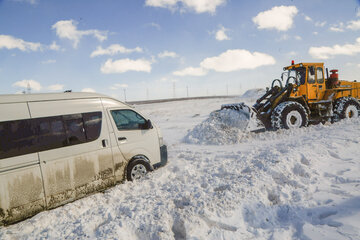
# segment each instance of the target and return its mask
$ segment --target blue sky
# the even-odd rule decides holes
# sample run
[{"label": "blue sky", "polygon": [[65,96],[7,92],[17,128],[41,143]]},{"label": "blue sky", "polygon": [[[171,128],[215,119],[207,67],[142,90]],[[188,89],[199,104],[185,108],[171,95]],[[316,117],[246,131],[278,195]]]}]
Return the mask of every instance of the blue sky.
[{"label": "blue sky", "polygon": [[339,69],[340,78],[349,80],[360,79],[360,14],[358,1],[318,0],[275,0],[244,1],[238,0],[111,0],[102,1],[88,0],[65,1],[25,0],[0,0],[0,94],[23,92],[30,83],[31,92],[59,92],[69,89],[76,91],[96,91],[124,100],[124,89],[126,89],[127,100],[134,100],[211,95],[239,94],[251,88],[268,86],[272,80],[280,76],[283,66],[289,65],[292,59],[298,62],[325,62],[326,67]]}]

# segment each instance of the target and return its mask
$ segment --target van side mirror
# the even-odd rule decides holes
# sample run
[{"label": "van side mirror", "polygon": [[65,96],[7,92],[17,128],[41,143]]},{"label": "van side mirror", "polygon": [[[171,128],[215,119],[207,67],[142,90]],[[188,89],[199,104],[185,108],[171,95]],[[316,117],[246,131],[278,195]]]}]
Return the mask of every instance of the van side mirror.
[{"label": "van side mirror", "polygon": [[142,125],[141,129],[152,129],[153,127],[153,126],[150,120],[148,120],[150,119],[146,120],[144,124]]}]

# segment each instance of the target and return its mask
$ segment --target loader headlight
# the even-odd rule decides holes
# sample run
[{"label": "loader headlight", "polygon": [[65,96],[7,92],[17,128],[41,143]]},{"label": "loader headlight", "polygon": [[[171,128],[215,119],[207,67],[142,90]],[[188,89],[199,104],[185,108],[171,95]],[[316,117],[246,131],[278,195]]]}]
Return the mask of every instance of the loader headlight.
[{"label": "loader headlight", "polygon": [[164,144],[162,135],[160,138],[159,136],[159,145],[162,146]]}]

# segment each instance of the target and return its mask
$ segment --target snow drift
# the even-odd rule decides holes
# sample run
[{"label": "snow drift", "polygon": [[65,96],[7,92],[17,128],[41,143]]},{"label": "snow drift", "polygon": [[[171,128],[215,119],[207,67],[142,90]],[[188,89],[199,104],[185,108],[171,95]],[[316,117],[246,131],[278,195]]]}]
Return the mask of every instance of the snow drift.
[{"label": "snow drift", "polygon": [[241,97],[241,98],[245,98],[252,99],[254,101],[260,97],[261,96],[265,94],[266,90],[261,88],[256,88],[254,89],[250,89],[245,92]]},{"label": "snow drift", "polygon": [[205,120],[201,123],[196,126],[185,136],[184,141],[186,143],[200,144],[211,145],[215,145],[234,144],[240,142],[246,128],[250,119],[241,112],[228,109],[214,111],[210,114],[208,119]]}]

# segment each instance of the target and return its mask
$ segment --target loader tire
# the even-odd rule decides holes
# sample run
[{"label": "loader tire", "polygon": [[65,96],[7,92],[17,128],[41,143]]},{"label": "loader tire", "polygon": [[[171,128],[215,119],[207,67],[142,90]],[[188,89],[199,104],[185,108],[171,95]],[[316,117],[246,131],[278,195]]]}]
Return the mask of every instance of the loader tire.
[{"label": "loader tire", "polygon": [[288,101],[286,102],[280,103],[274,110],[271,116],[271,124],[273,129],[275,130],[283,128],[288,129],[298,128],[303,127],[308,125],[308,116],[307,112],[303,106],[300,103],[292,101]]},{"label": "loader tire", "polygon": [[342,119],[346,119],[355,118],[360,116],[360,105],[359,101],[352,97],[344,97],[337,99],[334,105],[334,121],[337,121]]}]

